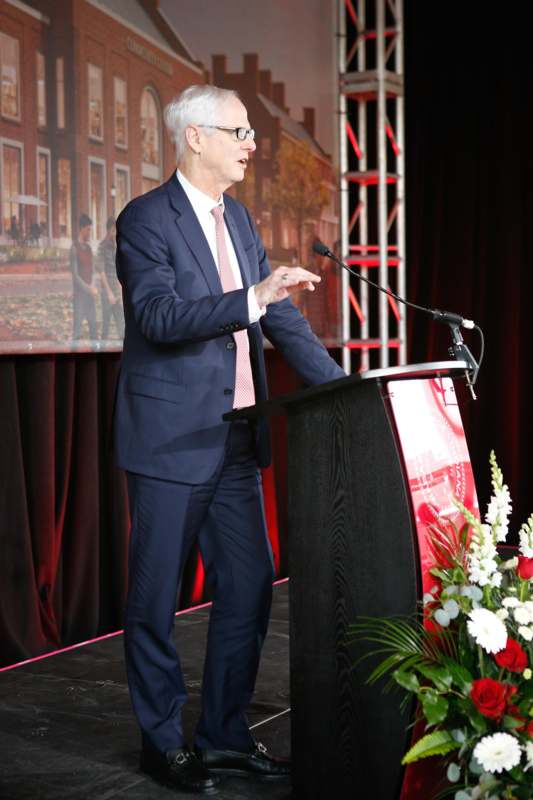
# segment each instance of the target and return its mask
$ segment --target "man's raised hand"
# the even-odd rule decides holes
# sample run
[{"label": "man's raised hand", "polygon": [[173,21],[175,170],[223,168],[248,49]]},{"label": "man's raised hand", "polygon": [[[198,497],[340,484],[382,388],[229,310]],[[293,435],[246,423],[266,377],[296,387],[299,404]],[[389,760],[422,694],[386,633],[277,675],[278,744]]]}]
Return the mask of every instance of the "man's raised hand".
[{"label": "man's raised hand", "polygon": [[322,279],[317,275],[301,267],[294,267],[280,266],[273,271],[266,279],[254,286],[256,298],[259,306],[263,307],[271,303],[278,302],[290,296],[291,293],[304,289],[314,291],[315,287],[314,284],[319,283]]}]

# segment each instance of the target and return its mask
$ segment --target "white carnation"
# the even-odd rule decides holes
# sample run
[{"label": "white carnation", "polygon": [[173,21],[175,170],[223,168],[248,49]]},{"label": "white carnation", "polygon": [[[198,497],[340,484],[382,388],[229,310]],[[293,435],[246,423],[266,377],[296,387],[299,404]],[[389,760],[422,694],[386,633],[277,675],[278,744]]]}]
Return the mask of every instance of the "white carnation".
[{"label": "white carnation", "polygon": [[506,608],[501,608],[496,611],[496,615],[500,620],[504,621],[509,617],[509,613]]},{"label": "white carnation", "polygon": [[470,634],[474,639],[486,652],[495,653],[505,648],[507,641],[507,632],[505,624],[498,617],[495,613],[483,608],[473,609],[469,614],[469,619],[467,623],[468,630]]},{"label": "white carnation", "polygon": [[521,625],[518,629],[518,633],[525,641],[529,642],[533,641],[533,628]]},{"label": "white carnation", "polygon": [[504,733],[495,733],[480,740],[476,746],[473,753],[474,757],[481,765],[486,772],[494,773],[498,773],[504,770],[509,770],[519,764],[521,757],[521,748],[516,738],[510,734]]},{"label": "white carnation", "polygon": [[516,607],[520,605],[520,601],[515,597],[507,597],[502,600],[502,605],[507,608],[509,608]]},{"label": "white carnation", "polygon": [[527,763],[526,764],[525,770],[528,770],[529,768],[533,768],[533,742],[528,742],[525,747],[525,751]]},{"label": "white carnation", "polygon": [[515,608],[513,612],[514,618],[520,625],[527,625],[533,621],[529,612],[523,605]]}]

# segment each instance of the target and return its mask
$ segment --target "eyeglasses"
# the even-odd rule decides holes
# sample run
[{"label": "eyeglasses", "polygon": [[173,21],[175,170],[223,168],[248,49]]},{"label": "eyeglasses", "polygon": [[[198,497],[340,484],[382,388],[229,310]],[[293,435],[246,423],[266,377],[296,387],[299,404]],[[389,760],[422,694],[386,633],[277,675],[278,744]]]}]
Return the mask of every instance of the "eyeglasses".
[{"label": "eyeglasses", "polygon": [[214,125],[207,125],[201,124],[197,127],[202,127],[230,132],[235,134],[237,139],[240,141],[244,141],[248,138],[254,141],[255,137],[255,131],[253,128],[235,127],[229,127]]}]

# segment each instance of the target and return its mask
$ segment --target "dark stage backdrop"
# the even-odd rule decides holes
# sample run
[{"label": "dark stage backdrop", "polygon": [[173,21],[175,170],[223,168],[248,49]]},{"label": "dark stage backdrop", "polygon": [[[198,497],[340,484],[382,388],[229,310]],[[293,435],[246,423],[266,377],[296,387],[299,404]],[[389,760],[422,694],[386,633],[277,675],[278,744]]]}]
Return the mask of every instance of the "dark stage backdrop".
[{"label": "dark stage backdrop", "polygon": [[[518,18],[522,4],[513,4],[512,37],[479,3],[447,5],[447,18],[435,21],[435,3],[406,2],[407,165],[409,295],[415,301],[459,311],[476,320],[486,330],[487,354],[478,385],[479,400],[466,408],[465,419],[482,504],[488,499],[488,452],[494,446],[515,501],[514,529],[533,508],[532,413],[529,404],[532,303],[531,234],[533,215],[531,137],[533,129],[532,67],[528,60],[527,24]],[[108,453],[108,430],[118,355],[91,355],[3,357],[0,361],[0,610],[1,662],[7,663],[120,627],[126,579],[127,516],[123,478],[113,470]],[[410,328],[410,361],[445,356],[448,343],[446,331],[412,316]],[[281,427],[276,428],[275,480],[266,484],[277,489],[281,575],[285,569],[284,462]],[[295,380],[274,353],[268,354],[272,394],[294,388]],[[182,602],[195,598],[194,559],[183,586]]]},{"label": "dark stage backdrop", "polygon": [[[0,667],[33,656],[121,628],[127,581],[127,553],[129,525],[125,475],[113,466],[110,431],[115,385],[120,359],[119,353],[99,354],[15,356],[0,359]],[[286,575],[286,469],[284,419],[273,420],[274,459],[272,467],[263,472],[267,521],[278,575]],[[209,599],[209,588],[204,586],[202,566],[196,551],[191,554],[178,598],[178,607],[185,607]],[[273,394],[286,393],[300,387],[299,380],[275,351],[267,350],[267,366]]]},{"label": "dark stage backdrop", "polygon": [[[408,292],[416,302],[459,312],[479,323],[486,335],[486,355],[477,388],[478,400],[467,405],[464,417],[483,512],[490,493],[488,461],[490,449],[494,448],[515,502],[511,528],[514,532],[533,511],[533,414],[531,405],[533,336],[533,246],[533,70],[524,4],[514,2],[505,8],[512,17],[512,35],[499,25],[483,3],[454,3],[446,7],[446,17],[435,18],[435,3],[406,2],[406,91]],[[409,355],[412,361],[444,356],[449,342],[448,330],[427,323],[424,316],[410,316]],[[465,339],[475,354],[478,346],[476,336],[465,331]]]}]

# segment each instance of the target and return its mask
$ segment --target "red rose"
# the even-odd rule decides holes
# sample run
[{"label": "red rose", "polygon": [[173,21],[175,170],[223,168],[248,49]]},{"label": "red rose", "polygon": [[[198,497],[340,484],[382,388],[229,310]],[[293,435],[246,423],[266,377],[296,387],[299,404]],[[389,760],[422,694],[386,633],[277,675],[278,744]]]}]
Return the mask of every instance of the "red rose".
[{"label": "red rose", "polygon": [[518,687],[508,684],[503,684],[504,688],[506,702],[508,705],[518,691]]},{"label": "red rose", "polygon": [[528,558],[520,556],[519,555],[518,560],[517,572],[520,578],[524,580],[529,580],[533,579],[533,558]]},{"label": "red rose", "polygon": [[484,678],[473,681],[470,696],[479,712],[488,718],[498,720],[503,716],[506,708],[508,693],[504,684],[489,678]]},{"label": "red rose", "polygon": [[525,731],[528,736],[533,739],[533,721],[527,725],[526,731]]},{"label": "red rose", "polygon": [[508,637],[505,648],[497,652],[494,656],[496,663],[501,667],[513,672],[521,673],[528,665],[528,660],[527,655],[516,640]]}]

